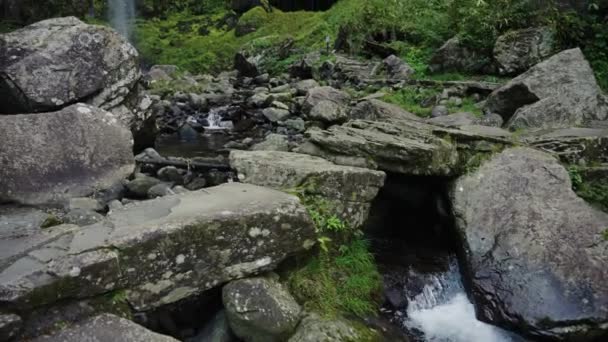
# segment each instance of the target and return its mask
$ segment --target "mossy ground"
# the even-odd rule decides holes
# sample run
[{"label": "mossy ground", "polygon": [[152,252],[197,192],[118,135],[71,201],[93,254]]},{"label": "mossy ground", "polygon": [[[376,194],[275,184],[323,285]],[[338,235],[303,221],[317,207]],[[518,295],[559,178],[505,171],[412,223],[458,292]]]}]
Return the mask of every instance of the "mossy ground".
[{"label": "mossy ground", "polygon": [[599,178],[591,178],[587,176],[583,170],[576,166],[573,165],[567,168],[571,179],[573,189],[577,194],[579,196],[595,207],[603,211],[608,213],[608,180]]},{"label": "mossy ground", "polygon": [[[423,105],[423,102],[441,94],[440,88],[421,88],[412,86],[412,87],[403,88],[396,91],[386,90],[386,94],[383,99],[385,101],[399,106],[404,109],[421,117],[430,117],[432,111],[433,105]],[[480,117],[483,114],[481,108],[477,107],[474,100],[471,98],[467,97],[462,99],[463,100],[461,105],[456,105],[453,103],[448,101],[446,105],[450,113],[464,112],[468,112]]]}]

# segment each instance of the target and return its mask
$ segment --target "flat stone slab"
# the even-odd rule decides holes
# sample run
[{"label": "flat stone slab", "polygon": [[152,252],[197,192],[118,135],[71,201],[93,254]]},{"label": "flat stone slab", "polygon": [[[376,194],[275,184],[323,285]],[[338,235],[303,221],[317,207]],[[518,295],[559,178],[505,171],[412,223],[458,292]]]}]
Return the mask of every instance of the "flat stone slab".
[{"label": "flat stone slab", "polygon": [[33,340],[33,342],[178,342],[174,338],[153,332],[131,321],[114,315],[106,314],[101,314],[69,327],[49,335],[42,336]]},{"label": "flat stone slab", "polygon": [[608,129],[594,128],[573,127],[569,128],[550,130],[544,130],[530,133],[522,136],[522,140],[526,143],[535,148],[553,155],[559,158],[562,162],[574,164],[587,164],[608,163]]},{"label": "flat stone slab", "polygon": [[384,185],[385,172],[357,167],[337,165],[322,158],[297,153],[270,151],[232,151],[230,155],[230,164],[239,173],[239,178],[244,182],[262,186],[266,186],[285,191],[294,190],[305,190],[307,195],[316,195],[321,196],[331,202],[338,215],[353,227],[358,227],[362,225],[367,217],[369,209],[380,188]]},{"label": "flat stone slab", "polygon": [[24,309],[33,308],[63,299],[85,298],[115,290],[126,290],[129,303],[137,310],[146,310],[186,298],[229,281],[272,269],[287,257],[313,245],[315,240],[313,224],[306,210],[295,196],[270,189],[239,183],[232,183],[199,191],[131,204],[112,212],[103,222],[77,229],[72,226],[60,226],[21,238],[0,240],[0,250],[19,244],[27,244],[30,248],[15,248],[0,260],[0,301]]},{"label": "flat stone slab", "polygon": [[358,166],[411,175],[440,176],[452,176],[461,173],[470,155],[479,152],[488,152],[513,143],[511,133],[498,128],[471,125],[455,129],[428,124],[417,120],[395,120],[377,121],[353,120],[341,126],[334,126],[327,130],[314,129],[307,131],[308,143],[302,146],[298,152],[323,157],[337,164]]}]

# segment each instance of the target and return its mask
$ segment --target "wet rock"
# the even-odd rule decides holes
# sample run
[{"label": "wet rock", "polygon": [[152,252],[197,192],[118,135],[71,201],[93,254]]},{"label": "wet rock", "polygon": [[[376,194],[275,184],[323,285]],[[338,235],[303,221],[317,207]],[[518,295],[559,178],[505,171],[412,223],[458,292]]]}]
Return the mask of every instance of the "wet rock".
[{"label": "wet rock", "polygon": [[261,342],[284,341],[292,334],[300,320],[301,308],[283,285],[270,277],[259,277],[234,281],[224,287],[222,297],[230,327],[238,337],[246,342]]},{"label": "wet rock", "polygon": [[449,109],[445,106],[443,105],[439,105],[432,108],[431,116],[432,118],[436,118],[449,115]]},{"label": "wet rock", "polygon": [[296,332],[287,342],[315,342],[320,341],[331,342],[354,341],[362,340],[354,327],[346,321],[341,319],[325,319],[315,314],[310,314],[304,318],[303,318]]},{"label": "wet rock", "polygon": [[555,52],[557,43],[552,29],[548,27],[537,27],[511,31],[499,36],[495,44],[494,51],[494,57],[498,65],[499,73],[511,75],[521,73],[550,56]]},{"label": "wet rock", "polygon": [[258,151],[254,152],[240,151],[232,151],[230,155],[230,166],[238,171],[239,178],[242,182],[279,189],[285,189],[306,188],[309,194],[324,197],[331,205],[335,214],[346,222],[352,227],[360,227],[366,219],[371,203],[384,183],[385,173],[361,168],[336,165],[326,160],[320,158],[302,154],[270,151]]},{"label": "wet rock", "polygon": [[34,232],[39,230],[43,223],[49,216],[49,214],[41,210],[32,208],[5,206],[0,206],[0,239],[12,236],[17,236],[25,234],[28,232]]},{"label": "wet rock", "polygon": [[83,322],[70,326],[57,332],[34,339],[34,342],[72,342],[95,341],[134,342],[175,342],[179,341],[171,337],[155,333],[126,319],[110,314],[102,314],[95,317],[88,319]]},{"label": "wet rock", "polygon": [[206,179],[202,177],[197,177],[199,178],[195,178],[186,184],[185,187],[187,190],[194,191],[202,189],[208,186],[207,184],[207,180]]},{"label": "wet rock", "polygon": [[351,111],[349,115],[351,119],[375,120],[396,119],[406,119],[415,120],[419,119],[416,115],[406,111],[399,107],[376,99],[370,99],[358,103]]},{"label": "wet rock", "polygon": [[430,61],[430,69],[432,72],[449,71],[456,71],[474,73],[480,73],[488,70],[489,66],[490,58],[482,53],[466,46],[457,37],[453,37],[446,42],[442,47],[435,52]]},{"label": "wet rock", "polygon": [[596,81],[592,69],[579,48],[564,51],[538,64],[523,74],[515,78],[502,87],[494,91],[487,100],[485,112],[500,114],[506,122],[506,128],[515,129],[562,128],[581,125],[586,121],[595,120],[602,121],[608,119],[608,102],[604,97]]},{"label": "wet rock", "polygon": [[271,133],[266,137],[264,141],[257,144],[253,145],[251,149],[255,151],[289,151],[289,142],[287,136],[284,135]]},{"label": "wet rock", "polygon": [[528,148],[506,149],[481,166],[477,171],[457,180],[452,191],[452,202],[458,230],[463,238],[466,261],[478,314],[483,320],[508,328],[515,328],[537,338],[548,338],[562,340],[589,340],[606,333],[608,318],[605,308],[608,304],[608,272],[605,267],[608,260],[608,242],[603,236],[608,223],[608,215],[593,208],[574,193],[568,172],[550,155]]},{"label": "wet rock", "polygon": [[158,170],[157,175],[158,178],[163,181],[170,182],[176,185],[183,185],[183,177],[184,171],[173,166],[167,166]]},{"label": "wet rock", "polygon": [[[245,184],[233,183],[200,191],[129,204],[110,213],[105,220],[94,225],[80,228],[64,225],[33,233],[26,238],[22,236],[0,240],[0,300],[10,306],[17,306],[24,310],[52,304],[65,299],[87,298],[117,290],[124,290],[129,304],[136,310],[144,311],[185,299],[229,281],[271,270],[288,257],[303,251],[315,243],[315,236],[313,224],[306,210],[295,197],[281,192]],[[58,287],[63,291],[48,291]]]},{"label": "wet rock", "polygon": [[63,219],[63,223],[73,224],[79,226],[85,226],[93,224],[98,222],[104,219],[104,216],[94,211],[78,208],[80,209],[75,209],[71,210],[65,215]]},{"label": "wet rock", "polygon": [[0,154],[3,159],[3,166],[0,170],[0,202],[9,201],[33,205],[49,203],[64,204],[69,198],[87,196],[98,190],[106,189],[126,178],[134,169],[131,132],[121,126],[113,115],[101,109],[82,104],[76,104],[56,112],[35,114],[5,115],[0,117],[0,135],[2,139]]},{"label": "wet rock", "polygon": [[155,185],[150,188],[147,193],[148,198],[153,199],[159,197],[161,197],[175,194],[171,187],[172,185],[169,183],[162,183]]},{"label": "wet rock", "polygon": [[86,24],[74,17],[64,17],[45,20],[0,36],[3,43],[0,47],[0,100],[3,104],[0,111],[6,113],[30,113],[52,111],[79,101],[86,101],[98,107],[110,108],[123,101],[140,77],[138,65],[138,52],[122,36],[108,27]]},{"label": "wet rock", "polygon": [[13,314],[0,314],[0,341],[9,341],[16,337],[21,329],[22,323],[21,317],[17,315]]},{"label": "wet rock", "polygon": [[400,58],[394,55],[391,55],[383,60],[383,66],[387,69],[388,77],[392,79],[404,80],[408,80],[416,71],[407,64],[407,63]]},{"label": "wet rock", "polygon": [[271,122],[275,123],[284,120],[290,116],[290,114],[289,110],[279,108],[269,107],[270,108],[265,108],[263,111],[263,115]]},{"label": "wet rock", "polygon": [[126,184],[128,191],[129,196],[139,199],[144,199],[148,197],[148,192],[152,187],[161,183],[159,179],[141,174],[138,174],[134,179]]}]

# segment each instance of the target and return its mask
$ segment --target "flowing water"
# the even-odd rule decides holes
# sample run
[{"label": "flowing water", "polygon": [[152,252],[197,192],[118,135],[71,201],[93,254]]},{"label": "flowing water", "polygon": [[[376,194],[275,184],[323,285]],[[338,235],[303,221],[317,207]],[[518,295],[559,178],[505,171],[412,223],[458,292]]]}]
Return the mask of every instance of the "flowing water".
[{"label": "flowing water", "polygon": [[121,34],[128,39],[132,39],[132,23],[135,17],[135,0],[108,0],[108,15],[111,26]]},{"label": "flowing water", "polygon": [[469,300],[463,287],[457,262],[455,257],[450,257],[448,270],[440,273],[430,273],[422,274],[412,269],[409,270],[408,277],[417,279],[424,286],[413,293],[405,290],[408,302],[407,315],[396,318],[402,326],[410,331],[417,331],[423,335],[426,342],[504,342],[521,341],[518,337],[497,327],[482,322],[476,319],[474,306]]}]

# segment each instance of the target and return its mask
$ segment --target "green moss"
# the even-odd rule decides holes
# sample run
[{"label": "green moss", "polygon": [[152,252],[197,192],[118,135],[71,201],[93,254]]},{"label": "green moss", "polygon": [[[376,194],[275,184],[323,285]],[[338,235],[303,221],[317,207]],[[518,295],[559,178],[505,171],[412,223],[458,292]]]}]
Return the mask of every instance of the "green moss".
[{"label": "green moss", "polygon": [[373,256],[369,251],[369,245],[365,240],[355,239],[349,244],[341,246],[338,251],[332,250],[327,252],[322,251],[308,260],[297,269],[287,275],[287,282],[294,296],[308,309],[327,316],[335,316],[346,313],[362,317],[376,313],[379,308],[381,298],[382,284],[381,277],[377,269]]},{"label": "green moss", "polygon": [[604,230],[602,234],[602,235],[604,239],[604,240],[608,241],[608,228]]},{"label": "green moss", "polygon": [[[389,90],[385,90],[386,94],[383,99],[384,101],[395,104],[405,110],[425,118],[430,116],[432,111],[433,105],[425,106],[422,105],[423,102],[438,96],[441,94],[441,88],[406,87],[395,91]],[[471,98],[464,98],[461,105],[457,106],[451,103],[446,104],[450,113],[464,112],[468,112],[480,117],[482,116],[482,112]]]},{"label": "green moss", "polygon": [[55,215],[54,214],[50,214],[42,223],[40,227],[44,229],[47,228],[49,228],[63,224],[63,221]]},{"label": "green moss", "polygon": [[110,313],[127,319],[132,319],[133,313],[127,299],[127,295],[125,290],[116,290],[105,294],[92,299],[91,303],[94,308],[98,312]]}]

